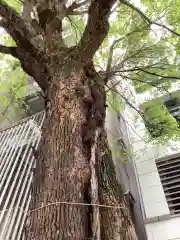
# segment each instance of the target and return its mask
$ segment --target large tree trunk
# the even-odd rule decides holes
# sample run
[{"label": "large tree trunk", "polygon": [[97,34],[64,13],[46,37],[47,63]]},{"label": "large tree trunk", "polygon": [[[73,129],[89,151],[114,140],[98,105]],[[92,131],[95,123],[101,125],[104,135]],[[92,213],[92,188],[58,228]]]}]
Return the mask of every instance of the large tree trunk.
[{"label": "large tree trunk", "polygon": [[[114,167],[107,141],[106,133],[104,129],[106,101],[104,85],[100,78],[90,66],[88,68],[74,67],[69,63],[68,71],[61,72],[53,77],[53,85],[49,85],[46,96],[47,100],[46,109],[46,117],[42,133],[42,139],[38,153],[39,157],[36,164],[36,171],[34,179],[32,209],[36,209],[31,212],[31,222],[28,233],[28,239],[38,240],[75,239],[81,240],[90,239],[107,240],[112,239],[135,240],[136,236],[128,207],[125,202],[122,190],[116,179]],[[107,206],[98,207],[98,204]]]}]

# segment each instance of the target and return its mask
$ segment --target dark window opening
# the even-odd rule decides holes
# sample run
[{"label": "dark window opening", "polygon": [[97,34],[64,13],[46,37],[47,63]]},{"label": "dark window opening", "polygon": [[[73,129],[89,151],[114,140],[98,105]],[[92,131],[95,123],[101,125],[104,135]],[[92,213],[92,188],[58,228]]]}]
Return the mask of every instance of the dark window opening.
[{"label": "dark window opening", "polygon": [[25,100],[25,104],[27,107],[27,115],[30,116],[35,114],[44,110],[44,100],[40,93],[36,93],[34,94],[28,95]]},{"label": "dark window opening", "polygon": [[173,98],[172,98],[164,102],[165,105],[171,115],[176,119],[179,124],[180,127],[180,99],[176,97],[175,97]]},{"label": "dark window opening", "polygon": [[179,106],[180,104],[180,99],[176,98],[178,97],[173,97],[175,98],[172,98],[168,100],[167,100],[164,102],[167,108],[171,108],[175,106]]}]

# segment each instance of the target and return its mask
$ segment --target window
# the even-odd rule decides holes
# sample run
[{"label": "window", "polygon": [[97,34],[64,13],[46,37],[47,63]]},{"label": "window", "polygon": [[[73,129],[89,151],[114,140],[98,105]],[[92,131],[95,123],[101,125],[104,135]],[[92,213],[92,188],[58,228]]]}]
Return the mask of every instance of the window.
[{"label": "window", "polygon": [[44,100],[41,95],[37,92],[34,94],[28,95],[25,100],[25,102],[28,108],[28,113],[30,116],[39,112],[43,111],[44,109]]},{"label": "window", "polygon": [[156,163],[159,174],[164,191],[169,208],[171,214],[179,214],[180,212],[180,156],[176,156],[174,157],[169,159],[161,160],[156,161]]},{"label": "window", "polygon": [[175,97],[173,98],[172,98],[164,102],[164,103],[168,110],[171,114],[177,121],[180,125],[180,99],[176,97]]}]

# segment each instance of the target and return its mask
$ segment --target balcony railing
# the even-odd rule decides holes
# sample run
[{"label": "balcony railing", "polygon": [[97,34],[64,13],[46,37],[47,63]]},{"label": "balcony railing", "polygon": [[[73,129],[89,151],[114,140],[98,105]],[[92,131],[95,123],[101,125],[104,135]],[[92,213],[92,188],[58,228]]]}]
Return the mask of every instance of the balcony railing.
[{"label": "balcony railing", "polygon": [[31,117],[21,121],[7,128],[0,131],[0,239],[5,240],[18,240],[22,239],[22,235],[24,224],[26,219],[27,213],[29,207],[31,196],[31,184],[33,176],[32,170],[35,165],[33,153],[33,148],[37,148],[41,137],[41,129],[44,119],[44,112],[41,112]]}]

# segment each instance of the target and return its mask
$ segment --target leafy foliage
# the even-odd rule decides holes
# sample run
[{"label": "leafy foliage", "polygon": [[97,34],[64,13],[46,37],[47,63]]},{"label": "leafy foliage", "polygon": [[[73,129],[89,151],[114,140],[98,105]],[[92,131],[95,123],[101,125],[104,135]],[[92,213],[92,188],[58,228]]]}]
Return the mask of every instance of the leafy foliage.
[{"label": "leafy foliage", "polygon": [[148,101],[143,104],[142,107],[144,114],[145,125],[149,131],[151,137],[156,138],[156,142],[158,140],[164,142],[170,139],[175,139],[179,138],[180,134],[180,131],[179,124],[174,117],[170,114],[168,110],[165,106],[163,100],[162,102],[162,98],[158,98],[151,101]]},{"label": "leafy foliage", "polygon": [[7,70],[4,70],[4,71],[1,75],[0,89],[1,95],[0,101],[1,105],[1,112],[3,115],[4,110],[9,108],[18,104],[20,108],[21,103],[24,103],[24,97],[26,96],[27,92],[27,77],[25,73],[22,70],[18,63],[13,61],[6,61],[7,66]]},{"label": "leafy foliage", "polygon": [[[0,112],[1,120],[6,118],[4,115],[8,110],[9,114],[9,118],[10,118],[15,114],[16,114],[13,109],[18,108],[20,107],[23,102],[24,104],[24,97],[26,96],[27,92],[27,76],[22,69],[18,61],[11,57],[12,56],[0,54]],[[15,44],[11,37],[5,33],[3,33],[0,37],[0,42],[6,45],[7,46],[11,46],[15,45]]]},{"label": "leafy foliage", "polygon": [[83,16],[71,16],[67,18],[63,21],[63,33],[65,42],[68,46],[72,46],[76,45],[79,41],[81,37],[85,27],[85,23],[84,18]]},{"label": "leafy foliage", "polygon": [[19,14],[22,10],[22,4],[21,0],[5,0],[5,1],[7,4],[15,9],[16,9],[16,10]]}]

